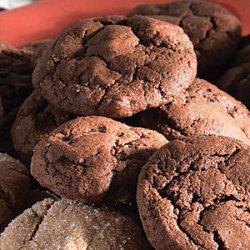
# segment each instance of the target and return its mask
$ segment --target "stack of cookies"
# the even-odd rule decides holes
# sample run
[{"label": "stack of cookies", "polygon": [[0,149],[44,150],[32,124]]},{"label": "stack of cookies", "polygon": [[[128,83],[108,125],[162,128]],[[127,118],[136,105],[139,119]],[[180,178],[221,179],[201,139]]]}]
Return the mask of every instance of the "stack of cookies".
[{"label": "stack of cookies", "polygon": [[[0,179],[0,249],[153,249],[249,249],[250,243],[250,204],[250,132],[248,52],[250,39],[241,38],[241,25],[237,17],[222,7],[209,2],[184,0],[168,4],[140,5],[130,12],[128,17],[120,16],[101,17],[82,20],[51,41],[40,42],[17,49],[1,42],[0,48],[1,122],[2,147],[0,157],[0,166],[4,174]],[[19,160],[12,159],[6,152]]]}]

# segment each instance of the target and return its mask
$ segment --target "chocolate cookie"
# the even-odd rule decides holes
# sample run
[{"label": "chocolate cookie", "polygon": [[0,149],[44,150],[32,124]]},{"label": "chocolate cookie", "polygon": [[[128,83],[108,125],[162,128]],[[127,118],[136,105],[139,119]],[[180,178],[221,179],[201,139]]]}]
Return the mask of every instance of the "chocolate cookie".
[{"label": "chocolate cookie", "polygon": [[155,109],[148,110],[141,113],[141,120],[146,127],[156,130],[164,135],[167,139],[171,140],[179,138],[183,136],[192,136],[202,134],[211,134],[232,137],[240,140],[249,145],[250,145],[250,113],[245,106],[230,96],[213,85],[204,80],[197,78],[189,88],[181,95],[168,104]]},{"label": "chocolate cookie", "polygon": [[22,104],[22,103],[31,92],[32,90],[32,83],[31,79],[32,75],[32,68],[30,58],[27,54],[1,41],[0,42],[0,94],[2,101],[4,111],[5,115]]},{"label": "chocolate cookie", "polygon": [[250,147],[236,140],[225,137],[211,136],[201,136],[182,140],[172,141],[154,154],[143,168],[138,180],[137,201],[142,222],[148,238],[155,249],[240,249],[248,249],[250,244],[250,233],[249,226],[250,216],[249,212],[250,184],[249,172],[250,168]]},{"label": "chocolate cookie", "polygon": [[149,157],[159,148],[167,142],[164,136],[156,132],[147,129],[130,127],[126,125],[108,118],[91,116],[87,117],[78,118],[62,125],[51,133],[49,137],[40,141],[35,148],[31,164],[31,172],[34,177],[42,186],[51,190],[56,194],[68,198],[82,201],[87,204],[109,202],[113,205],[120,204],[135,204],[135,195],[138,175],[142,167]]},{"label": "chocolate cookie", "polygon": [[25,167],[18,161],[6,154],[0,153],[0,212],[0,232],[4,224],[8,222],[17,211],[21,207],[28,192],[29,186],[29,174]]},{"label": "chocolate cookie", "polygon": [[249,35],[243,36],[241,37],[241,41],[239,47],[240,49],[245,47],[249,45],[250,45],[250,33]]},{"label": "chocolate cookie", "polygon": [[47,48],[51,42],[51,40],[49,39],[46,40],[40,40],[24,46],[20,48],[20,50],[29,55],[31,59],[31,63],[34,69],[40,59],[43,53]]},{"label": "chocolate cookie", "polygon": [[46,100],[42,98],[38,92],[34,91],[26,100],[20,108],[17,116],[12,128],[11,132],[13,144],[20,158],[24,163],[29,164],[31,160],[33,154],[33,150],[35,146],[41,139],[46,137],[50,132],[63,123],[73,118],[73,116],[50,105]]},{"label": "chocolate cookie", "polygon": [[0,95],[0,120],[1,122],[1,118],[2,118],[4,114],[4,110],[2,102],[2,99]]},{"label": "chocolate cookie", "polygon": [[230,67],[221,78],[217,81],[217,85],[222,89],[239,100],[247,106],[250,111],[250,43],[249,38],[247,39],[246,37],[244,44],[240,50],[238,51],[233,60]]},{"label": "chocolate cookie", "polygon": [[104,250],[117,249],[136,249],[134,250],[148,249],[144,242],[145,242],[142,231],[133,220],[118,213],[105,209],[99,209],[87,206],[73,201],[65,200],[55,201],[51,199],[47,199],[38,203],[31,208],[27,210],[10,223],[0,237],[0,249],[16,250],[17,249],[42,249],[46,250],[59,249],[85,250],[90,249],[100,249]]},{"label": "chocolate cookie", "polygon": [[192,44],[182,29],[171,24],[147,17],[139,16],[128,18],[120,16],[83,20],[59,36],[48,48],[34,71],[33,78],[34,87],[40,90],[42,96],[55,106],[68,112],[80,115],[101,115],[114,118],[128,117],[143,110],[169,102],[173,97],[185,88],[189,86],[195,77],[197,63]]},{"label": "chocolate cookie", "polygon": [[250,110],[250,62],[245,64],[228,69],[228,70],[218,81],[218,86],[225,91],[239,100],[246,105],[249,110]]},{"label": "chocolate cookie", "polygon": [[10,155],[16,158],[17,155],[15,150],[13,144],[11,137],[11,128],[16,118],[16,116],[18,112],[18,108],[15,108],[3,117],[0,120],[0,152],[9,154]]},{"label": "chocolate cookie", "polygon": [[145,15],[175,24],[181,26],[193,43],[198,60],[198,76],[210,80],[215,78],[224,69],[227,64],[229,59],[233,54],[237,48],[241,37],[241,22],[232,14],[221,6],[214,3],[203,1],[194,1],[187,0],[183,1],[179,1],[170,3],[159,4],[140,5],[130,12],[129,16],[136,14]]},{"label": "chocolate cookie", "polygon": [[243,37],[241,40],[240,48],[235,55],[232,61],[231,62],[230,67],[242,66],[240,65],[245,64],[246,64],[250,63],[250,35],[246,37]]}]

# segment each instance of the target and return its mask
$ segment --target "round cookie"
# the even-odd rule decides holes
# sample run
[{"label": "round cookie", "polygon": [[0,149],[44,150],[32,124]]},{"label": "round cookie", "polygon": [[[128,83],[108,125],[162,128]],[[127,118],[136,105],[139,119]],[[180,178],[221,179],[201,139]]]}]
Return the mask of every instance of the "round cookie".
[{"label": "round cookie", "polygon": [[43,55],[36,68],[33,75],[33,86],[41,92],[42,96],[55,106],[68,112],[80,115],[101,115],[113,118],[119,118],[128,117],[143,110],[169,102],[178,93],[189,86],[195,78],[197,63],[192,44],[181,28],[171,24],[147,17],[139,16],[128,18],[120,16],[113,16],[101,18],[83,20],[59,36],[49,47]]},{"label": "round cookie", "polygon": [[81,201],[87,204],[108,202],[112,205],[134,205],[137,181],[137,178],[142,166],[153,153],[167,142],[164,136],[156,132],[147,129],[131,127],[108,118],[91,116],[78,118],[62,125],[52,132],[49,137],[40,141],[35,148],[31,164],[31,173],[41,186],[45,187],[51,190],[56,194],[60,196]]},{"label": "round cookie", "polygon": [[16,154],[11,137],[11,128],[15,120],[16,116],[18,112],[18,108],[15,108],[7,114],[1,119],[0,120],[0,152],[2,153],[6,153],[16,158]]},{"label": "round cookie", "polygon": [[9,45],[4,42],[0,41],[0,94],[2,101],[4,111],[5,115],[22,104],[22,103],[31,92],[32,90],[32,79],[31,81],[32,73],[32,68],[30,59],[29,55]]},{"label": "round cookie", "polygon": [[20,158],[24,163],[29,164],[31,160],[33,154],[33,150],[35,146],[41,139],[46,137],[50,132],[63,123],[73,118],[73,116],[52,106],[44,99],[41,96],[37,91],[34,91],[25,101],[20,108],[15,121],[12,127],[11,132],[13,144]]},{"label": "round cookie", "polygon": [[249,38],[245,38],[242,43],[244,44],[235,56],[231,64],[231,66],[225,73],[217,82],[217,85],[222,89],[239,100],[247,106],[250,111],[250,42]]},{"label": "round cookie", "polygon": [[217,85],[222,89],[230,94],[247,106],[247,107],[250,111],[250,61],[249,63],[243,64],[239,66],[233,67],[227,70],[225,74],[218,80],[218,84]]},{"label": "round cookie", "polygon": [[249,43],[247,43],[239,50],[238,50],[233,59],[231,63],[230,67],[234,67],[239,66],[243,64],[249,64],[250,62],[250,41],[247,42]]},{"label": "round cookie", "polygon": [[176,140],[169,143],[154,154],[143,168],[138,180],[137,195],[137,202],[144,229],[150,242],[155,249],[221,249],[248,249],[250,244],[249,215],[250,181],[249,175],[250,167],[250,147],[236,140],[225,137],[213,136],[202,136],[181,140]]},{"label": "round cookie", "polygon": [[236,50],[241,38],[241,22],[231,13],[218,4],[205,1],[194,1],[187,0],[183,1],[178,1],[170,3],[143,5],[138,6],[128,15],[131,16],[137,14],[149,16],[154,18],[173,23],[182,27],[193,43],[198,60],[198,76],[209,80],[216,78],[226,66],[230,58]]},{"label": "round cookie", "polygon": [[168,104],[155,109],[148,110],[141,113],[140,114],[141,119],[144,126],[162,133],[168,140],[178,139],[184,136],[192,136],[202,134],[207,135],[211,134],[231,137],[241,140],[246,144],[250,145],[250,113],[245,106],[212,84],[202,79],[196,78],[192,85],[181,95]]},{"label": "round cookie", "polygon": [[243,36],[241,37],[241,41],[239,47],[241,49],[249,45],[250,45],[250,34],[249,34],[245,36]]},{"label": "round cookie", "polygon": [[5,223],[7,223],[18,210],[22,205],[27,194],[29,189],[29,174],[25,167],[18,161],[6,154],[0,153],[0,212],[0,232]]},{"label": "round cookie", "polygon": [[31,59],[31,63],[34,69],[40,59],[43,53],[47,48],[51,42],[51,40],[49,39],[46,40],[40,40],[24,46],[20,48],[20,50],[29,55]]},{"label": "round cookie", "polygon": [[98,209],[81,204],[74,201],[64,200],[55,201],[51,199],[47,199],[38,203],[31,208],[27,210],[10,223],[0,237],[0,249],[16,250],[17,249],[39,249],[43,250],[64,249],[80,250],[95,249],[109,250],[110,249],[150,249],[145,243],[145,239],[141,230],[137,224],[131,219],[120,214],[106,209]]}]

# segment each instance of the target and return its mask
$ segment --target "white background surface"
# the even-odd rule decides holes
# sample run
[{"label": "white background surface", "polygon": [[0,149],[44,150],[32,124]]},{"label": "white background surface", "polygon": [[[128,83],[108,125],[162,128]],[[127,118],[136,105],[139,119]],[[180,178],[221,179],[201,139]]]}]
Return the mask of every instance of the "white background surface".
[{"label": "white background surface", "polygon": [[26,4],[28,4],[32,2],[32,0],[0,0],[0,7],[8,9],[11,9],[22,6]]}]

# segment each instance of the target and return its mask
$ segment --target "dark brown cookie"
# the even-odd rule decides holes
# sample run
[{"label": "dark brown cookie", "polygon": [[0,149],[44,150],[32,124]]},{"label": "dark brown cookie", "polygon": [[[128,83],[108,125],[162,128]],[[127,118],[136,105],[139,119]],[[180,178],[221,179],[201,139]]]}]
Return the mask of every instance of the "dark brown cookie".
[{"label": "dark brown cookie", "polygon": [[99,209],[87,206],[77,202],[68,200],[63,200],[55,201],[52,199],[47,199],[38,203],[31,208],[27,210],[10,223],[0,237],[0,249],[16,250],[17,249],[43,249],[50,250],[55,249],[76,250],[99,249],[103,250],[118,249],[138,250],[145,249],[149,249],[145,242],[144,236],[140,227],[130,218],[107,209]]},{"label": "dark brown cookie", "polygon": [[195,249],[248,249],[250,244],[250,232],[249,228],[250,214],[250,207],[249,203],[250,197],[250,180],[249,176],[250,168],[250,147],[236,140],[225,137],[211,136],[202,136],[181,140],[172,141],[154,154],[143,168],[138,180],[137,197],[137,202],[143,226],[149,240],[155,249]]},{"label": "dark brown cookie", "polygon": [[11,137],[11,128],[16,118],[16,116],[18,112],[18,108],[15,108],[7,114],[1,119],[0,120],[0,152],[9,154],[10,155],[14,157],[16,157],[17,156],[13,144]]},{"label": "dark brown cookie", "polygon": [[5,223],[7,223],[22,205],[28,192],[29,188],[29,174],[25,167],[18,161],[6,154],[0,153],[0,212],[0,232]]},{"label": "dark brown cookie", "polygon": [[238,50],[233,59],[230,66],[232,67],[241,66],[242,64],[246,64],[250,63],[250,35],[244,38],[244,39],[242,38],[240,49]]},{"label": "dark brown cookie", "polygon": [[217,85],[222,89],[230,94],[247,106],[250,111],[250,41],[249,37],[244,38],[242,42],[241,48],[236,54],[234,58],[231,63],[231,67],[227,70],[223,76],[217,81]]},{"label": "dark brown cookie", "polygon": [[224,69],[227,64],[229,59],[237,48],[241,37],[241,22],[232,14],[221,6],[214,3],[203,1],[194,1],[186,0],[184,1],[178,1],[171,3],[158,4],[144,5],[140,5],[130,12],[129,16],[136,14],[146,15],[155,18],[179,25],[187,34],[193,43],[198,60],[198,76],[207,79],[214,79]]},{"label": "dark brown cookie", "polygon": [[17,116],[12,128],[11,132],[13,144],[20,158],[24,163],[29,164],[33,154],[33,150],[35,146],[39,141],[47,136],[50,132],[63,123],[70,120],[74,118],[73,116],[52,106],[35,91],[26,99],[26,100],[20,108]]},{"label": "dark brown cookie", "polygon": [[249,63],[243,64],[239,66],[233,67],[227,70],[227,72],[218,80],[217,85],[222,89],[239,100],[246,105],[249,110],[250,110],[250,61]]},{"label": "dark brown cookie", "polygon": [[245,106],[212,84],[211,84],[204,80],[197,78],[189,88],[181,95],[168,104],[155,109],[148,110],[141,113],[141,119],[145,127],[156,130],[164,135],[169,140],[180,138],[183,136],[192,136],[202,134],[206,135],[211,134],[232,137],[240,140],[249,145],[250,145],[250,113]]},{"label": "dark brown cookie", "polygon": [[2,103],[5,115],[7,114],[15,108],[21,105],[22,103],[31,92],[32,90],[32,79],[31,81],[32,73],[32,68],[30,58],[27,54],[1,41],[0,42],[0,95],[2,99]]},{"label": "dark brown cookie", "polygon": [[34,87],[40,90],[43,97],[55,106],[68,112],[80,115],[101,115],[114,118],[128,117],[134,114],[151,107],[155,107],[168,102],[177,94],[185,88],[189,86],[195,77],[197,63],[192,44],[182,29],[171,24],[147,17],[139,16],[128,18],[120,16],[113,16],[104,18],[83,20],[59,36],[48,48],[34,71],[33,78]]},{"label": "dark brown cookie", "polygon": [[241,37],[241,41],[239,47],[241,49],[249,45],[250,45],[250,33],[249,35],[243,36]]},{"label": "dark brown cookie", "polygon": [[137,178],[142,166],[155,151],[167,142],[164,136],[156,132],[147,129],[130,127],[126,125],[108,118],[91,116],[87,117],[78,118],[62,125],[51,133],[49,137],[40,141],[35,148],[31,166],[31,172],[34,177],[41,185],[53,191],[54,193],[63,197],[80,200],[88,204],[94,203],[109,202],[116,204],[135,204],[135,193],[137,182]]},{"label": "dark brown cookie", "polygon": [[1,118],[2,118],[4,114],[4,110],[1,96],[0,97],[0,120],[1,122]]},{"label": "dark brown cookie", "polygon": [[51,40],[49,39],[46,40],[42,40],[34,42],[30,44],[24,46],[20,48],[20,50],[29,55],[31,59],[31,63],[34,69],[40,59],[43,53],[47,48],[51,42]]}]

